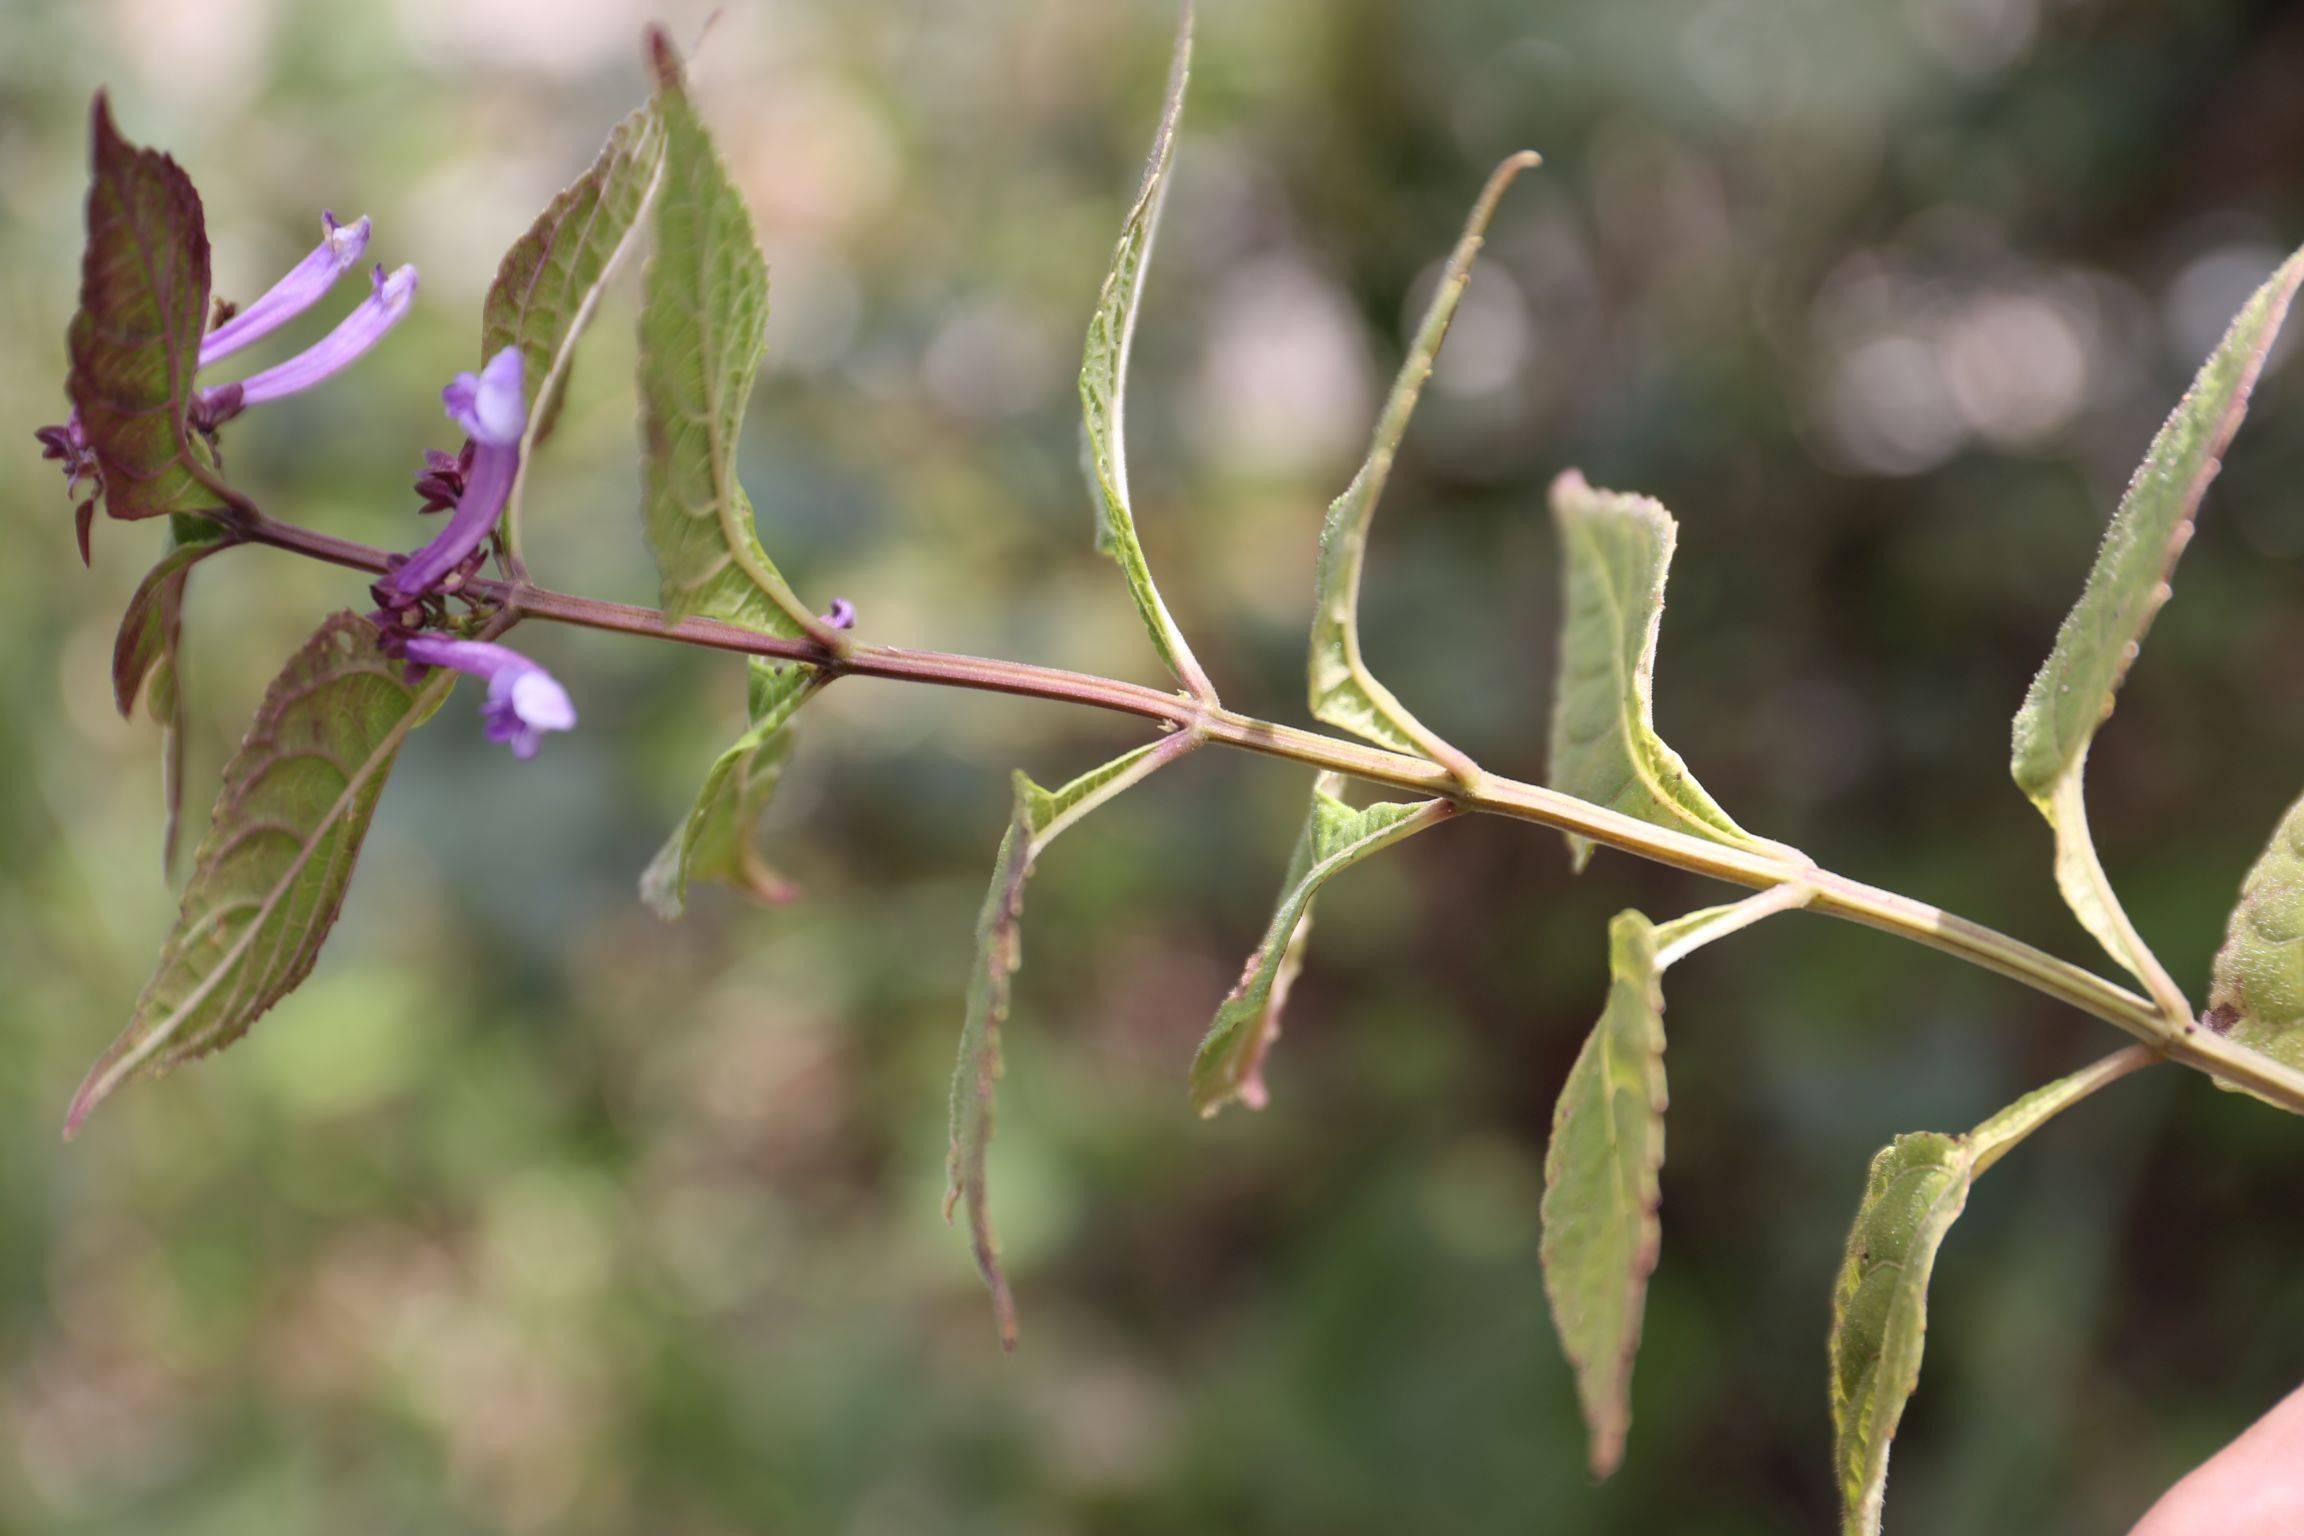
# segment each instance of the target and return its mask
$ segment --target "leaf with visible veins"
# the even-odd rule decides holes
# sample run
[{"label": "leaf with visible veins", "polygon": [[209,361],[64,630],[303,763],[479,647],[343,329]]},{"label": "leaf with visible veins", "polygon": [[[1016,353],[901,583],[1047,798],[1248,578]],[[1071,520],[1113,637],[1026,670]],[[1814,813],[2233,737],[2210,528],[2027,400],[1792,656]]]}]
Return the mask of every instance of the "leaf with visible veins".
[{"label": "leaf with visible veins", "polygon": [[337,915],[384,783],[406,734],[429,717],[453,686],[457,674],[442,669],[420,685],[407,682],[405,665],[382,654],[369,622],[345,611],[330,617],[288,663],[265,694],[247,738],[227,767],[209,829],[201,842],[177,919],[126,1029],[91,1069],[72,1103],[65,1130],[68,1137],[113,1090],[138,1073],[156,1073],[230,1044],[307,976]]},{"label": "leaf with visible veins", "polygon": [[92,108],[92,168],[79,310],[68,329],[68,392],[100,470],[104,508],[115,519],[137,519],[218,507],[223,499],[202,480],[213,471],[212,460],[187,430],[200,342],[209,316],[210,254],[200,197],[184,171],[169,156],[131,144],[119,135],[102,92]]},{"label": "leaf with visible veins", "polygon": [[761,546],[751,505],[735,472],[736,445],[764,349],[768,278],[749,212],[681,82],[679,67],[660,34],[653,34],[659,83],[656,109],[664,125],[664,163],[654,211],[655,249],[645,269],[639,362],[644,458],[643,529],[660,571],[663,609],[674,618],[700,614],[789,639],[807,635],[837,653],[849,642],[801,601]]}]

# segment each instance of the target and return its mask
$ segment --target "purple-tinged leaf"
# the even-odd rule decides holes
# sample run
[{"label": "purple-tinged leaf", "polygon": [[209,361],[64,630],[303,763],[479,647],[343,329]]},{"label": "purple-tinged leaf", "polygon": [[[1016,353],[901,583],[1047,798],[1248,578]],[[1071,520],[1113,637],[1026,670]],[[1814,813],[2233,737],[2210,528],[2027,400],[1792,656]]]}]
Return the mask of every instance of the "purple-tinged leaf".
[{"label": "purple-tinged leaf", "polygon": [[182,805],[185,710],[181,665],[182,609],[187,581],[194,566],[230,544],[223,529],[207,519],[181,514],[171,517],[171,546],[139,585],[124,612],[116,638],[112,671],[116,706],[124,718],[131,716],[138,692],[145,692],[148,713],[163,729],[163,791],[166,813],[162,850],[163,870],[176,870]]},{"label": "purple-tinged leaf", "polygon": [[93,150],[80,306],[68,332],[68,392],[102,477],[104,508],[113,518],[132,519],[217,507],[223,499],[203,481],[213,467],[186,427],[201,339],[209,313],[210,255],[200,198],[185,172],[168,156],[132,145],[118,134],[101,92],[92,112]]},{"label": "purple-tinged leaf", "polygon": [[171,933],[126,1029],[92,1068],[71,1104],[65,1130],[70,1137],[97,1105],[131,1076],[162,1071],[233,1042],[308,975],[339,910],[386,777],[407,734],[435,711],[454,684],[455,673],[439,671],[419,686],[408,681],[406,667],[380,651],[373,626],[349,612],[328,618],[270,686],[245,742],[224,771],[224,782]]}]

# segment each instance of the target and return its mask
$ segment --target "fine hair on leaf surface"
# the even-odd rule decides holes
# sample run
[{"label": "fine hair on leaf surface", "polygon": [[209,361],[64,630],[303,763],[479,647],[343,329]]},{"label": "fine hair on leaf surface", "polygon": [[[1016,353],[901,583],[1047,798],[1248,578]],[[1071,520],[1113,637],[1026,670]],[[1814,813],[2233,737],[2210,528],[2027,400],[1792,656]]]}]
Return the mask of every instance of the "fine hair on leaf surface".
[{"label": "fine hair on leaf surface", "polygon": [[1927,1319],[1929,1283],[1939,1248],[1965,1208],[1973,1181],[2026,1137],[2060,1112],[2156,1059],[2148,1048],[2135,1045],[2025,1096],[1962,1137],[1925,1132],[1901,1136],[1876,1155],[1833,1292],[1830,1381],[1835,1470],[1842,1507],[1844,1536],[1878,1536],[1891,1447],[1906,1402],[1918,1385]]},{"label": "fine hair on leaf surface", "polygon": [[2191,1021],[2191,1010],[2178,986],[2133,926],[2098,859],[2087,818],[2082,785],[2089,749],[2157,611],[2168,600],[2175,564],[2192,535],[2197,511],[2243,418],[2252,392],[2304,275],[2304,250],[2284,262],[2248,300],[2152,443],[2110,523],[2080,598],[2059,629],[2053,649],[2028,689],[2012,727],[2012,775],[2052,826],[2056,882],[2070,909],[2113,958],[2142,980],[2174,1028]]},{"label": "fine hair on leaf surface", "polygon": [[[1667,576],[1677,539],[1677,524],[1658,502],[1645,497],[1595,489],[1571,470],[1554,482],[1550,499],[1561,548],[1563,611],[1547,780],[1557,790],[1649,822],[1740,847],[1768,846],[1736,825],[1656,732],[1653,721],[1654,672]],[[1581,871],[1592,853],[1591,839],[1572,833],[1568,837],[1573,866]]]}]

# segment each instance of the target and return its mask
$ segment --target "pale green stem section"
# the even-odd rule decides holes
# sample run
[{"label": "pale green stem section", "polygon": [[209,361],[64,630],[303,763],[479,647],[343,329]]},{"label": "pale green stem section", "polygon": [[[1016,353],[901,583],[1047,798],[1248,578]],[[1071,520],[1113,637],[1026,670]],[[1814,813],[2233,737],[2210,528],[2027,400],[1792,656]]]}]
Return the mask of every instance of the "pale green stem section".
[{"label": "pale green stem section", "polygon": [[2100,905],[2100,916],[2117,940],[2121,958],[2138,976],[2170,1022],[2179,1027],[2196,1017],[2187,999],[2130,919],[2097,855],[2084,802],[2083,777],[2077,765],[2059,783],[2054,793],[2055,811],[2052,826],[2058,845],[2058,857],[2067,876],[2084,880]]},{"label": "pale green stem section", "polygon": [[2052,1118],[2110,1084],[2163,1059],[2158,1051],[2144,1045],[2131,1045],[2018,1102],[1969,1134],[1976,1153],[1970,1175],[1979,1176]]},{"label": "pale green stem section", "polygon": [[[462,590],[474,600],[515,608],[522,616],[818,666],[829,679],[847,675],[879,677],[1068,702],[1151,720],[1217,743],[1567,832],[1680,869],[1756,889],[1807,888],[1809,909],[1896,934],[2010,978],[2125,1030],[2163,1056],[2304,1115],[2304,1073],[2224,1037],[2078,965],[1938,907],[1800,862],[1787,850],[1733,847],[1654,825],[1543,787],[1490,774],[1469,789],[1438,763],[1218,708],[1140,684],[1018,662],[863,644],[836,658],[808,641],[780,638],[703,617],[671,620],[656,610],[480,578]],[[224,520],[236,536],[378,575],[389,569],[385,551],[268,519],[238,499]]]},{"label": "pale green stem section", "polygon": [[1658,926],[1655,931],[1659,942],[1655,954],[1656,969],[1661,972],[1688,954],[1717,939],[1738,932],[1770,916],[1807,905],[1815,893],[1807,882],[1795,880],[1780,884],[1730,905],[1703,910]]}]

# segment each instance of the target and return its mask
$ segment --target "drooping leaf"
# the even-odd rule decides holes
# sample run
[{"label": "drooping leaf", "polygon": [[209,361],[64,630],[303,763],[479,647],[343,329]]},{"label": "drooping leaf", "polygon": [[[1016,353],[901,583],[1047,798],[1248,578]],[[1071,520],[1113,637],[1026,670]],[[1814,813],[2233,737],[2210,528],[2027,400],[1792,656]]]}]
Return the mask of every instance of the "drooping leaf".
[{"label": "drooping leaf", "polygon": [[2057,883],[2075,915],[2115,958],[2150,983],[2163,974],[2128,923],[2099,865],[2088,831],[2082,787],[2087,752],[2159,607],[2168,598],[2173,567],[2193,531],[2195,513],[2246,411],[2247,401],[2304,273],[2304,250],[2287,260],[2247,302],[2153,442],[2114,515],[2081,596],[2061,626],[2052,652],[2031,684],[2012,726],[2012,775],[2055,832]]},{"label": "drooping leaf", "polygon": [[1874,1159],[1835,1288],[1829,1353],[1835,1472],[1842,1502],[1844,1536],[1878,1536],[1891,1446],[1904,1406],[1918,1384],[1925,1338],[1929,1281],[1940,1245],[1963,1210],[1974,1180],[2038,1127],[2098,1089],[2156,1059],[2149,1048],[2136,1045],[2026,1095],[1963,1137],[1926,1132],[1899,1136]]},{"label": "drooping leaf", "polygon": [[1426,727],[1373,675],[1363,658],[1357,626],[1358,599],[1372,519],[1400,443],[1469,280],[1471,268],[1501,195],[1518,172],[1539,162],[1532,151],[1506,159],[1491,176],[1473,208],[1379,416],[1367,458],[1349,486],[1329,506],[1321,530],[1308,668],[1310,706],[1314,717],[1393,750],[1418,754],[1446,764],[1464,778],[1470,760]]},{"label": "drooping leaf", "polygon": [[642,899],[665,921],[676,921],[684,911],[688,887],[693,880],[722,882],[766,904],[790,900],[794,890],[762,860],[756,842],[758,824],[770,802],[792,751],[792,716],[821,683],[821,674],[811,667],[752,660],[749,669],[749,729],[712,764],[689,812],[641,877]]},{"label": "drooping leaf", "polygon": [[133,519],[217,507],[221,499],[198,478],[211,462],[186,430],[201,337],[209,315],[210,253],[199,195],[182,169],[169,156],[129,144],[115,128],[106,99],[100,92],[92,110],[92,170],[79,311],[70,325],[68,393],[100,467],[106,512],[114,518]]},{"label": "drooping leaf", "polygon": [[126,1029],[93,1067],[72,1102],[67,1135],[116,1087],[138,1072],[158,1072],[230,1043],[307,976],[340,907],[386,776],[406,735],[433,712],[452,686],[455,674],[441,670],[420,686],[406,682],[404,667],[379,651],[372,626],[352,613],[338,613],[325,622],[271,684],[244,743],[227,767],[210,827],[200,845],[177,920]]},{"label": "drooping leaf", "polygon": [[1259,1070],[1279,1018],[1275,999],[1294,937],[1320,887],[1336,873],[1451,815],[1457,808],[1449,801],[1382,802],[1357,811],[1336,796],[1334,780],[1325,777],[1315,786],[1309,811],[1266,934],[1219,1009],[1195,1057],[1190,1076],[1192,1103],[1201,1116],[1212,1116],[1234,1098],[1256,1108],[1265,1100]]},{"label": "drooping leaf", "polygon": [[1096,547],[1118,563],[1154,646],[1172,673],[1199,699],[1214,700],[1214,691],[1157,589],[1136,530],[1127,471],[1124,385],[1146,268],[1166,191],[1188,76],[1193,24],[1192,5],[1186,0],[1178,33],[1162,115],[1142,184],[1126,218],[1089,325],[1079,383],[1084,425],[1083,457],[1096,514]]},{"label": "drooping leaf", "polygon": [[180,513],[170,517],[170,546],[132,595],[116,637],[113,665],[114,698],[123,717],[131,715],[138,691],[146,692],[147,711],[163,730],[163,789],[166,817],[162,851],[163,870],[175,871],[181,816],[185,727],[181,661],[182,609],[185,589],[192,567],[229,544],[225,530],[210,519]]},{"label": "drooping leaf", "polygon": [[[1658,825],[1740,847],[1766,846],[1737,825],[1700,785],[1678,754],[1658,737],[1653,725],[1653,673],[1667,577],[1678,526],[1660,504],[1646,497],[1594,489],[1572,470],[1557,478],[1550,499],[1562,546],[1563,617],[1548,769],[1550,787]],[[1589,839],[1569,834],[1572,864],[1581,871],[1593,850]]]},{"label": "drooping leaf", "polygon": [[2234,1040],[2293,1067],[2304,1067],[2304,986],[2304,799],[2288,808],[2265,849],[2246,876],[2214,964],[2206,1023]]},{"label": "drooping leaf", "polygon": [[1610,987],[1603,1012],[1577,1057],[1556,1104],[1545,1167],[1540,1258],[1555,1325],[1573,1370],[1589,1435],[1589,1465],[1595,1478],[1607,1478],[1619,1464],[1630,1422],[1630,1386],[1642,1329],[1647,1288],[1660,1251],[1664,1115],[1668,1102],[1661,974],[1668,965],[1688,951],[1806,898],[1803,891],[1781,886],[1732,905],[1706,909],[1658,927],[1636,910],[1617,914],[1609,928]]},{"label": "drooping leaf", "polygon": [[976,1259],[991,1294],[1002,1345],[1013,1350],[1017,1337],[1016,1313],[989,1210],[986,1171],[988,1147],[994,1131],[996,1084],[1004,1072],[1002,1030],[1009,1012],[1012,977],[1020,961],[1020,924],[1024,888],[1039,854],[1065,829],[1194,746],[1192,737],[1172,736],[1099,766],[1051,793],[1020,772],[1013,774],[1014,809],[977,922],[975,964],[968,991],[967,1010],[952,1090],[945,1215],[948,1221],[964,1200]]},{"label": "drooping leaf", "polygon": [[660,570],[663,608],[674,617],[702,614],[787,638],[809,636],[842,655],[850,642],[801,602],[761,546],[751,505],[736,475],[733,455],[763,351],[768,276],[747,209],[681,83],[678,63],[657,34],[658,99],[664,134],[663,165],[654,210],[655,247],[645,272],[639,367],[643,433],[645,533]]}]

